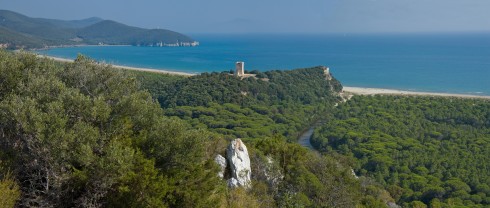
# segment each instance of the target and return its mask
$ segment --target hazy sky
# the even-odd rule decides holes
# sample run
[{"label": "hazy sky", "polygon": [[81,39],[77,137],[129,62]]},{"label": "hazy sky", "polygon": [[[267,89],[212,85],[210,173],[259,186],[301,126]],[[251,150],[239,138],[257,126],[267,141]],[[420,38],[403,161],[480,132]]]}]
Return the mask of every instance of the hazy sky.
[{"label": "hazy sky", "polygon": [[115,20],[130,25],[148,28],[165,28],[181,32],[194,33],[353,33],[412,32],[445,32],[490,31],[490,0],[0,0],[0,9],[12,10],[33,17],[53,18],[70,20],[96,16],[101,18]]}]

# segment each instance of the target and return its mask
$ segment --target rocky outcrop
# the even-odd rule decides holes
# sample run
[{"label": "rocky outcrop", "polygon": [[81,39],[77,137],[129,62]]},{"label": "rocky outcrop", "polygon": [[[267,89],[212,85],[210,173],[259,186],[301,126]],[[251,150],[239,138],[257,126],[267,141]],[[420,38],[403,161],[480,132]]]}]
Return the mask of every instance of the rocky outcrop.
[{"label": "rocky outcrop", "polygon": [[393,202],[388,202],[387,205],[389,208],[400,208],[402,207]]},{"label": "rocky outcrop", "polygon": [[359,179],[359,178],[356,174],[354,170],[351,168],[351,173],[355,179]]},{"label": "rocky outcrop", "polygon": [[268,156],[267,159],[267,163],[265,169],[264,174],[266,177],[266,181],[273,187],[277,187],[280,182],[284,177],[280,170],[280,168],[274,166],[275,164],[271,156]]},{"label": "rocky outcrop", "polygon": [[232,188],[238,187],[242,187],[249,188],[251,184],[251,165],[249,156],[247,148],[243,142],[239,139],[234,139],[231,143],[226,150],[226,158],[218,154],[214,159],[215,163],[221,168],[217,175],[221,178],[227,180],[228,186]]},{"label": "rocky outcrop", "polygon": [[220,168],[220,172],[219,170],[218,175],[220,178],[224,178],[224,176],[227,164],[226,160],[223,156],[219,155],[217,155],[214,160],[218,165]]},{"label": "rocky outcrop", "polygon": [[230,167],[231,173],[231,177],[228,181],[229,187],[240,187],[238,186],[246,187],[250,187],[251,181],[251,171],[250,160],[249,156],[248,151],[244,143],[239,139],[234,139],[228,147],[226,151],[226,158]]},{"label": "rocky outcrop", "polygon": [[277,193],[279,189],[279,184],[284,180],[284,175],[280,166],[271,156],[263,156],[256,153],[252,158],[252,164],[253,164],[252,168],[254,175],[254,179],[266,182],[270,189],[273,193]]}]

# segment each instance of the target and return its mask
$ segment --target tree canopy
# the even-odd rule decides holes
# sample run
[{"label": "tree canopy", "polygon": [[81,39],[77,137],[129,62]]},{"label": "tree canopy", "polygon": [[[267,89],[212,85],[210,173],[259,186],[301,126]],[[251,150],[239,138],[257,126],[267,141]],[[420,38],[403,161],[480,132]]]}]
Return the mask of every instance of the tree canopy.
[{"label": "tree canopy", "polygon": [[220,73],[207,73],[185,78],[171,78],[167,75],[156,75],[137,73],[143,88],[147,89],[158,100],[167,116],[178,117],[187,121],[195,128],[204,128],[222,135],[228,138],[258,138],[266,136],[270,137],[276,134],[284,136],[292,140],[296,139],[300,133],[310,125],[330,112],[334,104],[340,100],[338,93],[342,88],[341,84],[335,79],[327,80],[321,67],[316,67],[287,71],[270,71],[257,74],[258,78],[251,77],[242,79],[226,72]]},{"label": "tree canopy", "polygon": [[136,79],[125,72],[99,64],[80,55],[73,64],[60,64],[47,59],[41,59],[29,54],[14,54],[0,50],[0,148],[1,184],[16,183],[10,191],[14,197],[20,193],[19,206],[60,207],[154,207],[169,206],[178,207],[201,206],[216,207],[220,202],[219,193],[223,192],[223,185],[212,170],[217,169],[211,159],[215,151],[212,145],[220,140],[212,134],[203,130],[195,130],[181,120],[164,117],[161,109],[148,92],[139,90]]},{"label": "tree canopy", "polygon": [[449,206],[456,205],[460,206],[483,207],[490,205],[490,170],[490,101],[481,99],[440,98],[424,97],[382,96],[356,96],[345,104],[339,105],[334,114],[334,118],[315,131],[312,140],[313,145],[323,152],[329,153],[336,152],[354,159],[356,173],[373,178],[387,189],[399,204],[415,207],[415,204],[423,204],[438,207],[434,204]]},{"label": "tree canopy", "polygon": [[[285,132],[297,133],[312,120],[314,113],[326,113],[337,97],[334,93],[321,89],[298,88],[287,95],[286,91],[295,89],[282,80],[274,81],[274,76],[295,79],[287,73],[305,74],[306,80],[309,73],[316,74],[320,69],[299,70],[295,72],[270,72],[269,83],[261,80],[240,80],[220,74],[205,75],[189,78],[119,70],[107,65],[97,63],[80,55],[74,63],[59,63],[27,53],[15,53],[0,51],[0,198],[4,206],[35,207],[287,207],[363,207],[384,206],[383,193],[378,184],[368,180],[359,180],[352,176],[349,161],[342,156],[322,155],[311,152],[283,136]],[[243,119],[243,123],[251,126],[243,131],[250,137],[244,140],[249,148],[252,165],[252,188],[248,190],[242,188],[232,189],[226,188],[226,182],[218,177],[218,168],[214,161],[215,155],[224,153],[227,142],[222,138],[236,135],[239,129],[231,128],[232,133],[223,133],[207,122],[212,119],[196,122],[195,118],[214,117],[218,123],[242,119],[245,114],[252,122]],[[230,96],[239,99],[226,101],[220,94],[211,96],[211,103],[191,99],[195,94],[200,98],[224,88],[218,85],[205,91],[173,90],[172,86],[184,89],[203,84],[208,79],[228,84],[244,82],[251,87],[264,87],[248,97],[240,92],[249,88],[231,88],[235,94]],[[167,116],[190,107],[195,116]],[[259,130],[254,122],[264,124],[271,123],[271,129]],[[322,76],[310,83],[322,84],[329,83]],[[294,118],[298,115],[293,109],[298,109],[310,118]],[[292,130],[287,130],[286,122],[299,124]],[[284,116],[283,120],[273,120],[275,116]],[[182,97],[185,91],[190,93],[190,97]],[[267,100],[258,99],[262,92]],[[324,93],[315,100],[315,93]],[[188,105],[174,105],[178,101]],[[283,97],[279,96],[275,91],[284,93]],[[268,108],[268,104],[274,104],[275,108]]]},{"label": "tree canopy", "polygon": [[[240,79],[225,73],[213,73],[187,77],[141,72],[129,72],[98,63],[80,55],[74,63],[59,63],[27,53],[0,52],[0,198],[5,206],[32,207],[319,207],[386,207],[395,203],[408,207],[484,207],[490,204],[489,172],[490,146],[490,101],[474,99],[391,96],[356,96],[335,108],[334,104],[340,101],[339,92],[342,87],[338,81],[326,79],[320,67],[287,71],[257,72],[257,78]],[[252,189],[228,189],[224,180],[218,177],[218,168],[214,161],[216,154],[224,155],[228,140],[241,137],[248,147],[252,166]],[[320,152],[310,151],[295,142],[296,136],[318,119],[327,121],[314,131],[312,143]]]}]

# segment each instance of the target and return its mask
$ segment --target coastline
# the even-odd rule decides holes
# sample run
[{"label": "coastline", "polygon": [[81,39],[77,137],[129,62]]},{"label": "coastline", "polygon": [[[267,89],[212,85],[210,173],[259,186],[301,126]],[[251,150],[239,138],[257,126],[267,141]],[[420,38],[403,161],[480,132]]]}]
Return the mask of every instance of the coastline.
[{"label": "coastline", "polygon": [[469,98],[490,99],[490,96],[482,95],[461,94],[451,93],[446,93],[424,92],[409,91],[389,89],[374,88],[356,87],[352,87],[344,86],[343,89],[344,92],[349,93],[355,95],[394,95],[417,96],[431,96],[446,97]]},{"label": "coastline", "polygon": [[[179,72],[170,70],[162,69],[163,70],[155,69],[145,68],[116,65],[108,64],[111,66],[115,68],[129,70],[140,71],[158,73],[167,74],[185,76],[193,76],[197,74],[188,73],[184,72]],[[75,61],[71,59],[69,59],[56,57],[39,54],[36,55],[39,57],[46,58],[61,62],[71,63]]]},{"label": "coastline", "polygon": [[41,51],[53,49],[58,48],[63,48],[80,47],[100,47],[117,46],[133,46],[131,45],[98,45],[80,44],[77,44],[73,45],[57,45],[49,46],[42,48],[32,48],[27,50],[34,51]]},{"label": "coastline", "polygon": [[[415,96],[431,96],[446,97],[469,98],[486,99],[490,99],[490,96],[484,95],[461,94],[453,93],[422,92],[418,91],[410,91],[391,89],[377,88],[359,87],[355,87],[343,86],[343,92],[348,94],[357,95],[392,95]],[[196,74],[175,71],[163,69],[155,69],[136,67],[124,66],[118,65],[114,65],[108,64],[115,68],[129,70],[148,72],[167,74],[173,75],[188,76],[195,76]],[[39,54],[37,54],[38,57],[42,57],[51,59],[56,61],[72,63],[75,60],[69,59],[56,57]]]}]

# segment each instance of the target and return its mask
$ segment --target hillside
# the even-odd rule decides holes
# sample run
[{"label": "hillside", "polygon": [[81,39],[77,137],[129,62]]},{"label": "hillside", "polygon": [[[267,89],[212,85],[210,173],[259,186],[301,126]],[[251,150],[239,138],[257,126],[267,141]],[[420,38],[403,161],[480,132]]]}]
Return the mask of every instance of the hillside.
[{"label": "hillside", "polygon": [[90,44],[95,44],[102,43],[112,45],[124,44],[133,45],[142,45],[146,46],[159,44],[160,42],[169,44],[180,43],[188,43],[195,42],[190,37],[168,30],[158,29],[148,30],[140,28],[128,26],[111,20],[105,20],[81,29],[76,32],[77,37],[81,38]]},{"label": "hillside", "polygon": [[103,21],[103,19],[96,17],[90,17],[92,18],[88,18],[80,20],[61,20],[53,19],[35,18],[42,21],[43,22],[55,25],[62,28],[83,28],[97,23]]},{"label": "hillside", "polygon": [[[1,44],[8,44],[10,49],[21,48],[38,48],[51,46],[83,44],[116,44],[146,46],[168,45],[171,46],[191,46],[195,41],[191,38],[182,34],[168,30],[160,29],[146,29],[128,26],[123,24],[108,20],[104,20],[94,17],[81,20],[73,20],[69,21],[61,20],[38,18],[33,18],[7,10],[0,10],[0,27],[4,28],[0,32],[0,36]],[[12,34],[19,34],[18,37]]]},{"label": "hillside", "polygon": [[0,43],[5,48],[14,46],[19,45],[23,45],[27,47],[28,48],[39,48],[44,47],[43,41],[40,39],[32,37],[27,36],[10,30],[1,26],[0,27]]},{"label": "hillside", "polygon": [[0,10],[0,26],[4,27],[11,31],[35,38],[41,40],[43,44],[53,44],[58,43],[63,44],[70,43],[70,39],[75,37],[74,30],[66,28],[62,28],[56,25],[50,23],[41,19],[32,18],[13,12],[4,10]]},{"label": "hillside", "polygon": [[286,71],[270,71],[258,74],[262,79],[251,78],[241,79],[226,72],[220,73],[208,73],[177,80],[164,85],[157,85],[149,83],[143,83],[143,87],[148,89],[166,111],[166,116],[175,116],[185,120],[197,128],[204,128],[223,135],[227,138],[259,138],[265,136],[282,135],[293,141],[302,131],[321,117],[329,113],[333,105],[340,100],[338,93],[342,87],[337,79],[327,80],[321,67],[315,67]]},{"label": "hillside", "polygon": [[[342,85],[334,78],[326,80],[321,67],[317,67],[283,71],[256,72],[258,77],[241,79],[227,73],[207,73],[190,77],[120,70],[93,61],[80,55],[74,63],[59,63],[24,53],[0,51],[0,150],[0,191],[2,198],[9,207],[71,207],[77,205],[89,207],[356,207],[428,207],[488,207],[490,200],[489,176],[490,104],[488,100],[470,99],[393,96],[356,96],[335,108]],[[213,160],[217,154],[223,155],[229,140],[241,137],[249,152],[252,176],[251,189],[227,188],[226,182],[217,176],[218,168]],[[321,153],[310,151],[296,143],[297,134],[319,119],[326,121],[315,131],[312,141]]]},{"label": "hillside", "polygon": [[[165,116],[167,108],[161,108],[148,92],[160,92],[161,99],[174,83],[180,83],[179,90],[168,93],[173,96],[185,91],[185,85],[193,88],[214,80],[221,80],[215,86],[224,85],[235,91],[241,81],[252,87],[253,80],[241,80],[216,74],[198,76],[194,78],[139,72],[128,72],[95,62],[82,56],[78,57],[74,63],[59,63],[27,53],[12,53],[0,49],[0,155],[0,190],[2,206],[11,207],[216,207],[382,207],[387,197],[380,198],[378,193],[385,193],[370,181],[357,180],[352,176],[349,162],[337,156],[322,155],[309,151],[277,134],[271,136],[261,135],[244,141],[248,148],[251,162],[252,179],[250,188],[228,188],[225,181],[218,176],[219,168],[214,160],[216,155],[224,153],[228,142],[221,134],[212,132],[205,128],[196,128],[187,120]],[[289,84],[302,86],[298,81],[323,75],[320,68],[291,70],[282,74],[275,72],[267,75],[272,82],[258,84],[257,97],[265,100],[257,100],[257,107],[264,108],[267,103],[283,103],[285,109],[276,109],[290,119],[294,119],[286,109],[293,105],[300,109],[317,101],[306,99],[315,92],[322,93],[322,89],[311,89],[300,87],[289,96],[277,96],[273,91],[283,92],[290,89]],[[203,92],[196,90],[196,96],[214,92],[213,101],[229,109],[233,115],[242,113],[222,102],[216,88],[211,85]],[[256,98],[253,94],[242,106],[260,112],[269,109],[255,109],[251,105]],[[310,86],[329,83],[321,76],[303,85]],[[337,100],[336,96],[325,91],[319,98]],[[180,100],[190,105],[191,96]],[[256,115],[252,112],[244,112],[251,117]],[[301,74],[303,78],[295,80],[295,76]],[[308,96],[298,96],[300,91]],[[232,99],[228,105],[239,101]],[[324,107],[332,105],[329,100]],[[191,86],[197,79],[199,84]]]}]

